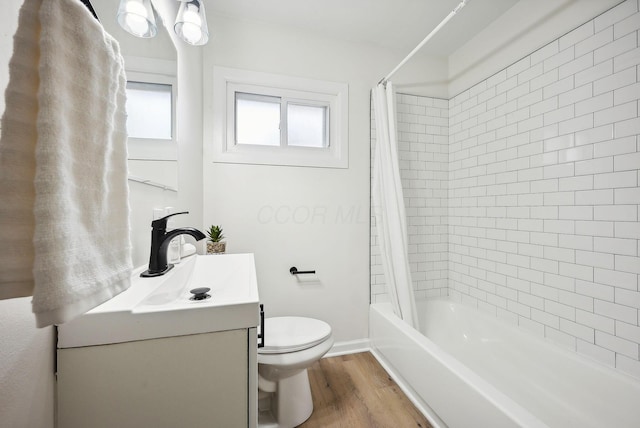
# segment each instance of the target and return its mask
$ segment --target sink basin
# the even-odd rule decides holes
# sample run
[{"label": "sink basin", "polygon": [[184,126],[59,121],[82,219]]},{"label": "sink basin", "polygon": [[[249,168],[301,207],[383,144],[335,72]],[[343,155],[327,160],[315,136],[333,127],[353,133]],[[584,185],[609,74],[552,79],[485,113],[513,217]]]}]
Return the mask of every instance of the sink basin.
[{"label": "sink basin", "polygon": [[[108,301],[75,319],[58,327],[58,348],[65,348],[98,345],[236,329],[257,327],[259,317],[257,284],[253,254],[231,254],[227,255],[195,255],[184,260],[163,276],[151,278],[142,278],[138,275],[148,267],[142,266],[133,272],[130,288]],[[208,293],[211,297],[203,300],[192,300],[190,290],[205,286],[211,289]]]}]

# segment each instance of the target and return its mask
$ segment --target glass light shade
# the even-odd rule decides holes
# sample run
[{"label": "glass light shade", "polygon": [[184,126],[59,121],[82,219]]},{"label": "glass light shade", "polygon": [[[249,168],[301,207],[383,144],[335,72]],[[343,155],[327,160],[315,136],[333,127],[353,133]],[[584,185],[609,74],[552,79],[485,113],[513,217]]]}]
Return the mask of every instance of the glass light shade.
[{"label": "glass light shade", "polygon": [[208,29],[204,5],[201,0],[193,0],[189,1],[182,1],[179,8],[174,27],[176,34],[184,41],[189,44],[197,46],[206,44],[209,38],[209,34]]},{"label": "glass light shade", "polygon": [[117,16],[118,23],[126,31],[135,36],[143,38],[149,38],[154,37],[157,33],[157,28],[154,14],[150,0],[121,0]]}]

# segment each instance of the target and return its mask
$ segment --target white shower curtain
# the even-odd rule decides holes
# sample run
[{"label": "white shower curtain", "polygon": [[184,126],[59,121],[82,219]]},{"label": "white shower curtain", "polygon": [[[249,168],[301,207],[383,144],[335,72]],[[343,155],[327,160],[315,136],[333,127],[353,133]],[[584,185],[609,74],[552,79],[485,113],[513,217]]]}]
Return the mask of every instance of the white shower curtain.
[{"label": "white shower curtain", "polygon": [[373,177],[373,197],[378,241],[388,292],[396,314],[406,322],[414,327],[418,326],[417,316],[408,256],[406,216],[398,162],[396,125],[395,100],[392,83],[387,81],[386,85],[380,84],[373,90],[373,95],[377,136],[374,160]]}]

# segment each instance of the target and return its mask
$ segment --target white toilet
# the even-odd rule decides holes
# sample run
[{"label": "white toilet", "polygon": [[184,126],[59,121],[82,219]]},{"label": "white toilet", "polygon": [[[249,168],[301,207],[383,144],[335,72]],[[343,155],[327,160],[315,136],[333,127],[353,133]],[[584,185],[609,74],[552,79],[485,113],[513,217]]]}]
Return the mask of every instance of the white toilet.
[{"label": "white toilet", "polygon": [[259,428],[292,428],[299,425],[309,418],[313,410],[313,405],[309,383],[307,368],[328,352],[334,342],[330,325],[325,322],[316,319],[300,317],[276,317],[264,319],[265,338],[263,347],[258,349]]}]

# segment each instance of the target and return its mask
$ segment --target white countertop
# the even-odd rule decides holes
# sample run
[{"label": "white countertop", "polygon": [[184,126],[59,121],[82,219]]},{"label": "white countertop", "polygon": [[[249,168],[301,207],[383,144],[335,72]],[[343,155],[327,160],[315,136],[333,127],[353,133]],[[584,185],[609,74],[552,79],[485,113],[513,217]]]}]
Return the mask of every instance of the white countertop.
[{"label": "white countertop", "polygon": [[[259,300],[253,254],[225,254],[221,255],[196,255],[185,259],[165,275],[152,278],[142,278],[138,275],[148,267],[143,266],[133,271],[131,287],[110,300],[69,322],[58,326],[58,348],[80,347],[229,330],[256,327],[259,321]],[[211,298],[199,301],[190,300],[190,289],[209,286]]]}]

